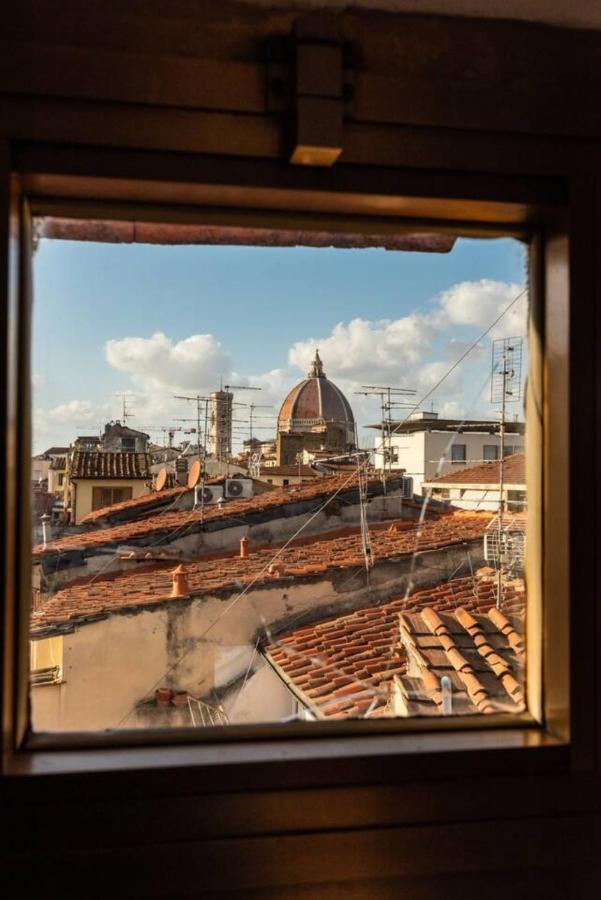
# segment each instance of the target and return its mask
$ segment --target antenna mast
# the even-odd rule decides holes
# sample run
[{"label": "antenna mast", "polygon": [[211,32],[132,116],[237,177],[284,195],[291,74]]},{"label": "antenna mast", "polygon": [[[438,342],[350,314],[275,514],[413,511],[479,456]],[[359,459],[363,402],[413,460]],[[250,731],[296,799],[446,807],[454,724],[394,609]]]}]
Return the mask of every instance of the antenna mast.
[{"label": "antenna mast", "polygon": [[380,451],[382,455],[382,479],[385,491],[386,487],[387,477],[391,477],[394,458],[393,441],[393,427],[392,410],[398,408],[408,408],[413,409],[413,405],[393,402],[403,397],[409,397],[416,394],[415,389],[400,388],[389,386],[362,385],[362,390],[353,393],[365,396],[380,396],[381,416],[381,436]]},{"label": "antenna mast", "polygon": [[131,401],[134,395],[126,392],[122,392],[120,393],[116,393],[115,396],[120,397],[122,402],[122,421],[125,425],[128,418],[134,417],[135,414],[131,412],[128,408],[128,400]]},{"label": "antenna mast", "polygon": [[492,348],[491,403],[500,405],[500,424],[499,501],[497,530],[498,548],[497,593],[496,605],[499,610],[502,604],[503,584],[503,566],[505,554],[504,546],[505,540],[503,516],[505,506],[504,497],[505,441],[506,407],[508,403],[518,402],[521,398],[522,387],[521,380],[522,350],[523,339],[519,337],[494,340]]}]

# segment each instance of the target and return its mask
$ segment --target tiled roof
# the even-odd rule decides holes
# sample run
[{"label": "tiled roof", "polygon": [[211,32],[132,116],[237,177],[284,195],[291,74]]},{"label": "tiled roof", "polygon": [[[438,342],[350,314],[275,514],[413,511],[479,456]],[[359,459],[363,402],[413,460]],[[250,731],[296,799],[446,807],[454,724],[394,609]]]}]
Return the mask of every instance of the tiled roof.
[{"label": "tiled roof", "polygon": [[[81,520],[81,524],[94,524],[106,519],[119,518],[121,513],[131,512],[132,519],[144,514],[151,508],[172,505],[177,499],[193,494],[193,489],[179,485],[175,487],[152,492],[92,511]],[[205,485],[220,484],[225,481],[225,476],[215,476],[204,481]]]},{"label": "tiled roof", "polygon": [[92,511],[81,520],[81,524],[92,524],[113,515],[130,510],[134,513],[138,511],[141,513],[148,508],[172,503],[180,497],[189,493],[188,487],[177,486],[173,488],[150,492],[134,498]]},{"label": "tiled roof", "polygon": [[62,455],[66,455],[69,451],[69,447],[56,447],[54,446],[47,449],[42,455],[43,456]]},{"label": "tiled roof", "polygon": [[52,459],[49,469],[53,470],[66,470],[67,464],[67,456],[59,456]]},{"label": "tiled roof", "polygon": [[[106,545],[117,545],[165,532],[165,533],[201,527],[200,510],[166,510],[153,516],[100,530],[68,535],[48,544],[44,551],[40,545],[33,550],[34,556],[38,556],[78,549],[94,548]],[[280,487],[251,497],[228,501],[221,507],[216,505],[205,507],[203,518],[204,523],[234,517],[239,518],[252,513],[259,513],[270,510],[276,512],[285,505],[305,501],[318,501],[327,497],[340,488],[342,492],[356,490],[356,478],[332,476],[319,478],[299,484]],[[381,485],[381,480],[373,478],[370,482],[370,487]]]},{"label": "tiled roof", "polygon": [[[470,485],[485,484],[498,485],[500,478],[500,464],[497,460],[476,466],[462,469],[425,481],[424,484],[431,484],[435,486],[442,484]],[[520,453],[504,458],[504,484],[525,484],[525,454]]]},{"label": "tiled roof", "polygon": [[521,617],[509,614],[505,603],[503,613],[493,605],[484,613],[476,609],[468,610],[464,604],[449,612],[438,612],[430,607],[414,612],[400,613],[400,634],[408,671],[395,679],[391,701],[392,711],[405,715],[442,715],[443,697],[441,679],[446,676],[449,681],[452,714],[497,713],[519,713],[525,709],[523,688],[524,680],[524,657],[523,622]]},{"label": "tiled roof", "polygon": [[[299,578],[322,575],[328,571],[364,565],[360,528],[348,528],[329,537],[301,538],[288,545],[269,571],[277,546],[271,545],[252,550],[246,559],[236,554],[216,554],[191,564],[186,564],[184,570],[190,596],[241,588],[256,579],[258,583],[271,583],[280,578]],[[34,613],[32,623],[34,630],[67,623],[95,615],[168,601],[172,587],[172,567],[153,566],[142,571],[120,573],[111,578],[77,581],[59,591]],[[414,523],[404,520],[371,528],[371,546],[375,562],[410,555],[416,551],[432,550],[482,537],[490,518],[490,514],[461,512],[424,523],[420,528]]]},{"label": "tiled roof", "polygon": [[[460,606],[468,614],[477,615],[495,606],[495,584],[492,578],[468,577],[455,579],[412,593],[408,598],[400,597],[380,606],[371,607],[294,630],[277,638],[263,648],[264,654],[279,670],[305,704],[320,718],[336,719],[365,716],[378,717],[390,714],[389,697],[395,676],[406,676],[407,662],[404,652],[399,653],[399,614],[418,613],[427,608],[438,614],[457,611]],[[520,613],[524,607],[523,583],[516,581],[505,584],[503,609],[506,615]]]},{"label": "tiled roof", "polygon": [[[262,479],[272,476],[289,476],[294,477],[299,475],[299,465],[277,465],[275,466],[261,466],[260,475]],[[317,478],[321,477],[321,473],[314,469],[308,465],[301,465],[300,470],[301,477]]]},{"label": "tiled roof", "polygon": [[150,468],[150,457],[147,453],[124,452],[92,452],[74,451],[71,463],[70,478],[78,479],[146,479],[151,477]]}]

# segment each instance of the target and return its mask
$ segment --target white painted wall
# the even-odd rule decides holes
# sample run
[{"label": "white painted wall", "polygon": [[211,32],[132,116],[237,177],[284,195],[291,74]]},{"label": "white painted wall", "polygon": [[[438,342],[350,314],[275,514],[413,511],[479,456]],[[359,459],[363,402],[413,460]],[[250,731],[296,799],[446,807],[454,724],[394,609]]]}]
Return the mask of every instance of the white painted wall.
[{"label": "white painted wall", "polygon": [[[446,474],[484,463],[484,445],[500,446],[500,435],[484,433],[468,433],[458,434],[454,432],[426,431],[410,434],[397,434],[392,436],[392,443],[398,457],[393,467],[395,470],[404,469],[407,476],[413,478],[413,494],[422,495],[422,483],[439,474]],[[517,434],[506,434],[505,439],[506,453],[508,448],[514,448],[514,453],[523,451],[525,444],[525,436]],[[449,445],[451,441],[455,445],[465,444],[466,448],[466,463],[451,463],[451,451]],[[375,453],[375,468],[382,468],[382,453]],[[439,468],[440,459],[447,450],[449,455]]]},{"label": "white painted wall", "polygon": [[[434,487],[433,499],[444,501],[455,507],[475,512],[484,511],[496,512],[499,508],[500,492],[499,487],[476,486],[467,488],[440,485]],[[516,491],[525,492],[525,485],[504,485],[503,493],[506,509],[512,509],[514,503],[516,511],[525,511],[525,504],[516,505],[510,493]],[[448,497],[441,497],[438,492],[441,488],[448,492]],[[422,489],[425,495],[429,486],[425,483]]]},{"label": "white painted wall", "polygon": [[[465,546],[458,545],[417,555],[412,568],[410,557],[396,562],[382,561],[372,569],[369,589],[358,573],[351,583],[348,572],[335,573],[317,582],[279,581],[273,585],[262,585],[239,598],[235,591],[225,598],[208,595],[195,599],[172,600],[139,610],[134,609],[77,627],[63,638],[63,684],[32,689],[32,724],[35,731],[80,731],[139,726],[134,709],[141,700],[153,698],[156,685],[186,691],[194,697],[206,697],[212,690],[226,689],[247,672],[258,636],[267,628],[274,635],[292,628],[309,615],[312,620],[339,615],[404,592],[409,574],[415,587],[434,584],[448,576],[467,559]],[[295,712],[277,683],[269,675],[251,676],[235,714],[239,718],[260,715],[259,721],[277,721]],[[472,564],[476,567],[483,562],[482,541],[471,545]]]}]

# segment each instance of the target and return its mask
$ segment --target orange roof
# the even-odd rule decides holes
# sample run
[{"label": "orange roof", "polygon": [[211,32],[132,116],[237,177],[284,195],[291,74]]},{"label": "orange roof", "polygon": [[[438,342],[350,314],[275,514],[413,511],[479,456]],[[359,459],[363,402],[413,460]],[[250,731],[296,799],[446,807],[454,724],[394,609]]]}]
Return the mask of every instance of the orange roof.
[{"label": "orange roof", "polygon": [[[390,714],[387,706],[395,676],[404,676],[407,671],[407,660],[403,652],[399,653],[399,614],[415,614],[427,608],[440,614],[456,612],[460,607],[472,614],[478,614],[495,606],[495,583],[490,578],[456,578],[413,593],[408,598],[399,597],[384,605],[364,608],[355,612],[296,629],[267,644],[263,650],[266,656],[280,671],[304,703],[320,718],[337,719],[368,716],[377,717]],[[504,611],[520,612],[524,606],[523,586],[513,583],[505,586]]]},{"label": "orange roof", "polygon": [[[500,478],[500,464],[497,460],[476,466],[460,469],[441,476],[424,481],[424,484],[431,484],[437,486],[441,484],[473,485],[484,484],[498,485]],[[525,454],[521,453],[505,457],[503,468],[505,484],[516,484],[525,485]]]},{"label": "orange roof", "polygon": [[142,512],[147,508],[172,502],[190,491],[187,487],[178,486],[173,488],[150,492],[141,496],[116,503],[90,512],[81,520],[81,524],[93,524],[105,518],[131,510],[133,514],[138,511]]},{"label": "orange roof", "polygon": [[[119,545],[138,540],[164,532],[167,541],[169,532],[188,533],[201,525],[200,510],[173,510],[167,509],[152,516],[103,529],[67,535],[49,543],[45,549],[40,545],[33,549],[33,557],[75,550],[86,550],[108,545]],[[277,509],[285,505],[302,501],[323,499],[338,490],[356,490],[356,477],[336,475],[278,488],[247,498],[229,501],[221,507],[216,505],[205,507],[203,521],[207,523],[241,517],[248,514]],[[380,479],[373,478],[369,484],[370,488],[381,484]],[[150,493],[149,499],[155,495]]]},{"label": "orange roof", "polygon": [[498,713],[518,713],[524,711],[524,660],[523,621],[520,616],[509,615],[509,607],[519,604],[519,597],[509,598],[505,587],[501,611],[491,604],[483,615],[479,608],[468,609],[462,604],[449,612],[437,611],[429,606],[418,611],[404,611],[399,615],[401,640],[407,661],[407,673],[395,679],[391,711],[404,715],[437,715],[443,712],[442,677],[448,677],[453,714]]},{"label": "orange roof", "polygon": [[70,467],[70,479],[147,479],[151,477],[150,466],[150,456],[146,453],[125,452],[75,451],[72,457]]},{"label": "orange roof", "polygon": [[[331,570],[363,565],[364,559],[360,529],[352,528],[327,537],[301,538],[291,543],[280,555],[272,573],[268,571],[277,547],[273,545],[253,549],[245,559],[234,553],[215,555],[184,566],[189,596],[226,591],[231,592],[257,579],[258,583],[272,582],[278,578],[301,578],[324,574]],[[140,571],[120,573],[110,578],[101,579],[94,577],[71,584],[54,594],[32,617],[33,634],[51,626],[71,624],[107,613],[169,601],[172,585],[172,565],[152,565]],[[371,529],[371,545],[376,564],[381,560],[410,555],[416,551],[436,549],[482,537],[490,520],[490,514],[462,512],[424,523],[421,527],[407,520],[384,524]]]}]

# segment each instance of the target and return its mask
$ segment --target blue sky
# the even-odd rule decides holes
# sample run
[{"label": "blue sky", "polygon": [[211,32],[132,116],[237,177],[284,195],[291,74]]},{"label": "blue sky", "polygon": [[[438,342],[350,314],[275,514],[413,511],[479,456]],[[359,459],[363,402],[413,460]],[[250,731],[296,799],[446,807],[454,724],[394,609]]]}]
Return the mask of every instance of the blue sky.
[{"label": "blue sky", "polygon": [[[461,240],[450,254],[300,248],[192,247],[99,244],[41,240],[34,258],[34,318],[35,450],[71,439],[83,425],[93,428],[119,412],[118,390],[133,391],[132,407],[140,423],[161,422],[188,413],[171,399],[176,389],[205,391],[218,386],[218,377],[263,385],[256,402],[280,403],[288,387],[301,378],[315,344],[319,344],[328,376],[349,392],[371,373],[385,383],[427,387],[426,371],[443,366],[499,312],[524,282],[524,248],[516,240]],[[490,354],[484,347],[462,370],[469,383],[478,367],[485,377]],[[455,380],[436,400],[459,408],[466,390]],[[359,421],[375,418],[357,398]],[[507,326],[523,327],[516,317]]]}]

